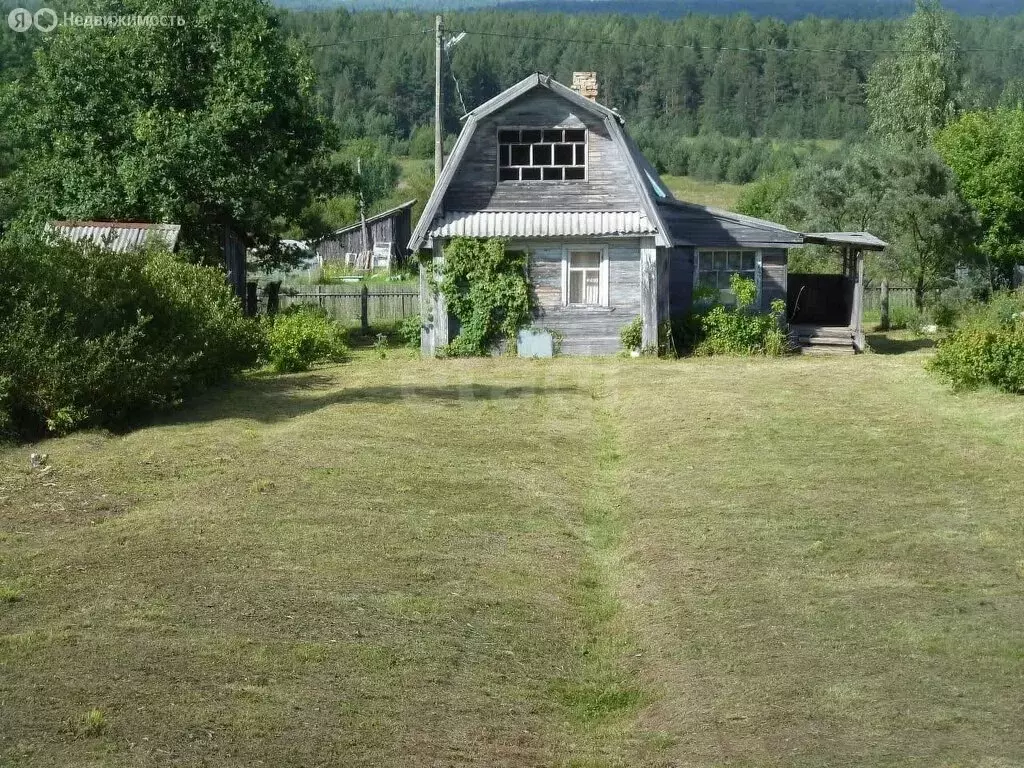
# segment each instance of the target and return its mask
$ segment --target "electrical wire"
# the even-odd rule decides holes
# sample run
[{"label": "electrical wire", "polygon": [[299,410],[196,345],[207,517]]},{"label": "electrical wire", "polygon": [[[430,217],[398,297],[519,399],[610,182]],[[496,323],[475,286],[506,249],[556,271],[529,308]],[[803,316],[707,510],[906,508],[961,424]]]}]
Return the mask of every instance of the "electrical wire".
[{"label": "electrical wire", "polygon": [[[753,53],[819,53],[842,54],[904,54],[929,53],[929,51],[909,49],[867,49],[845,48],[761,47],[743,47],[712,45],[627,41],[616,41],[596,39],[576,39],[511,33],[489,32],[478,30],[462,29],[466,34],[471,35],[558,43],[564,45],[568,44],[646,48],[651,49],[673,49],[723,51]],[[1001,49],[979,48],[959,48],[960,53],[1024,53],[1024,46],[1012,48]]]},{"label": "electrical wire", "polygon": [[343,40],[334,42],[318,44],[312,44],[308,46],[311,49],[318,49],[337,46],[374,42],[402,38],[420,36],[433,33],[434,29],[427,29],[413,32],[353,40]]}]

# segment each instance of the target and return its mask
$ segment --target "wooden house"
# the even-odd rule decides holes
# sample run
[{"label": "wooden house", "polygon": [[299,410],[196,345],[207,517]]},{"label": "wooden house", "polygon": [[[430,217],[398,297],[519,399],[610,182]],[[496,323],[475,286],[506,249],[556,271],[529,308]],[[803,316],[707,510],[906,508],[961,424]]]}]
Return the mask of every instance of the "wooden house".
[{"label": "wooden house", "polygon": [[340,262],[352,266],[357,266],[358,257],[365,253],[373,254],[369,267],[376,269],[388,269],[395,261],[403,262],[409,254],[407,246],[412,230],[412,210],[417,200],[410,200],[399,206],[367,218],[364,223],[359,222],[335,231],[316,242],[314,247],[323,262]]},{"label": "wooden house", "polygon": [[[821,234],[815,239],[775,223],[676,200],[628,134],[620,114],[542,74],[534,74],[467,114],[461,135],[410,239],[409,251],[427,250],[436,268],[443,270],[445,243],[455,237],[507,238],[509,248],[529,253],[529,275],[536,298],[536,326],[559,332],[567,354],[607,354],[620,350],[619,331],[638,316],[642,318],[644,346],[657,344],[659,324],[691,309],[696,285],[725,291],[734,272],[751,277],[758,285],[758,303],[766,311],[774,299],[789,299],[788,251],[811,241],[844,247],[853,264],[845,282],[822,287],[859,301],[862,276],[862,250],[885,246],[869,235]],[[427,296],[424,279],[422,350],[428,355],[458,334],[457,319],[449,315],[442,296]],[[847,303],[845,320],[836,321],[841,346],[863,347],[859,308]],[[585,94],[597,95],[594,77],[579,77],[576,81]]]}]

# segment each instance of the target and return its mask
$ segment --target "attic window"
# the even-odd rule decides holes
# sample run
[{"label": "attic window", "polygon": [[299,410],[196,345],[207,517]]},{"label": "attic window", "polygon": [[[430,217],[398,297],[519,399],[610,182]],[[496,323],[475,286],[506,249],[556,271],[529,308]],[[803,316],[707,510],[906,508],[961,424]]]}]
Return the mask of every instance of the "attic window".
[{"label": "attic window", "polygon": [[587,144],[587,133],[585,129],[500,129],[498,133],[499,181],[570,181],[586,179]]}]

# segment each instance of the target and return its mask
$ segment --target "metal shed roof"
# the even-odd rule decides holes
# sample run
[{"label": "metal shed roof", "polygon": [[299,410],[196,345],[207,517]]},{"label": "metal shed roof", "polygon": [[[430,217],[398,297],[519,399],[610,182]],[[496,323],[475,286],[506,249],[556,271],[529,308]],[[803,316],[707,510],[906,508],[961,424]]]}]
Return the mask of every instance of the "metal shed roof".
[{"label": "metal shed roof", "polygon": [[643,211],[480,211],[476,212],[450,212],[440,217],[430,232],[430,237],[528,237],[622,235],[649,235],[657,231]]},{"label": "metal shed roof", "polygon": [[[382,212],[366,218],[366,224],[370,225],[411,208],[416,204],[417,200],[413,199],[400,205]],[[345,234],[358,229],[362,226],[362,222],[358,222],[336,230],[320,239],[322,240],[337,235]]]},{"label": "metal shed roof", "polygon": [[90,242],[115,252],[125,252],[142,247],[147,244],[162,243],[172,250],[176,247],[180,233],[180,225],[172,224],[98,222],[93,221],[54,221],[47,224],[47,229],[56,233],[62,237],[77,242]]},{"label": "metal shed roof", "polygon": [[806,242],[825,245],[846,245],[867,250],[881,251],[888,247],[888,243],[867,232],[827,232],[825,233],[806,233],[805,238]]}]

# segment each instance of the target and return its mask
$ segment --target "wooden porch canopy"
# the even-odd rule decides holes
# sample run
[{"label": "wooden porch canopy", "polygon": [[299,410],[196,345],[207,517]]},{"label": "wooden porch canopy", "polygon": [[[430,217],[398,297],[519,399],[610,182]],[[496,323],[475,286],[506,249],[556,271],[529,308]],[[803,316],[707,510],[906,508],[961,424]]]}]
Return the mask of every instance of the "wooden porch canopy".
[{"label": "wooden porch canopy", "polygon": [[852,287],[852,295],[846,294],[849,301],[849,327],[856,351],[863,351],[866,346],[862,319],[864,295],[864,252],[869,251],[882,251],[888,246],[886,242],[868,232],[822,232],[803,234],[805,243],[838,248],[842,255],[842,275]]}]

